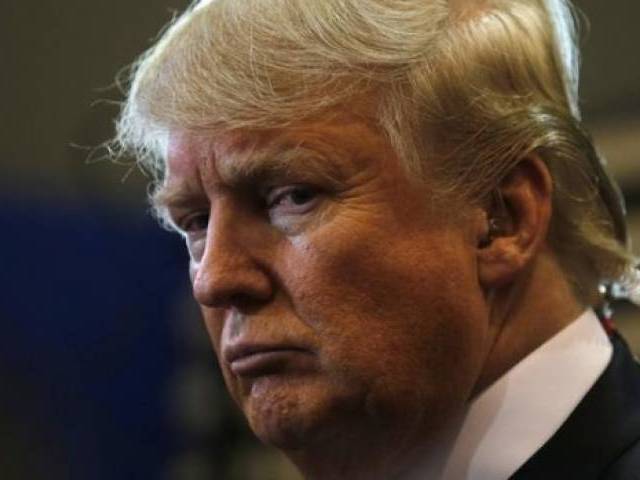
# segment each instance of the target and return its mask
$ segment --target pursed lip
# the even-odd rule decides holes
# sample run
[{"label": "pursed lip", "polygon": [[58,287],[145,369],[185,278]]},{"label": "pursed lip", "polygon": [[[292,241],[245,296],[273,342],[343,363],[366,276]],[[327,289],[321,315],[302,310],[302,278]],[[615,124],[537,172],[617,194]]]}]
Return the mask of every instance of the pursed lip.
[{"label": "pursed lip", "polygon": [[310,349],[298,346],[283,344],[261,344],[240,343],[223,348],[223,358],[235,375],[242,377],[254,377],[309,368],[312,357]]}]

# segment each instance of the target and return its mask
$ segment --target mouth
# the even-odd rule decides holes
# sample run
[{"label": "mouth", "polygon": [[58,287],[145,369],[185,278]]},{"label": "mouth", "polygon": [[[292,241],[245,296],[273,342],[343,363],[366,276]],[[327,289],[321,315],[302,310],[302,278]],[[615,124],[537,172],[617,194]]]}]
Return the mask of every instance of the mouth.
[{"label": "mouth", "polygon": [[223,356],[233,374],[243,378],[254,378],[262,376],[289,373],[299,373],[303,371],[307,371],[313,367],[313,358],[310,350],[293,346],[265,345],[254,345],[240,344],[232,347],[225,348]]}]

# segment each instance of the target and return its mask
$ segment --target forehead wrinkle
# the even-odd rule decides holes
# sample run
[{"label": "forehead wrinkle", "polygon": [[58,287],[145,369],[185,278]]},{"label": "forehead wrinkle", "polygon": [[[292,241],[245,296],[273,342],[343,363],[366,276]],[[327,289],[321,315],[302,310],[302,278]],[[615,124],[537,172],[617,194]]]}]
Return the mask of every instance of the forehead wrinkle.
[{"label": "forehead wrinkle", "polygon": [[294,176],[302,180],[320,177],[325,180],[337,181],[338,170],[334,156],[328,154],[320,149],[307,146],[303,140],[296,143],[288,143],[276,142],[265,145],[250,144],[238,149],[225,149],[217,153],[215,162],[217,171],[223,183],[233,186],[257,180],[274,180],[282,176]]},{"label": "forehead wrinkle", "polygon": [[165,176],[161,183],[157,185],[150,197],[152,206],[156,209],[174,206],[179,207],[202,197],[204,194],[202,174],[208,169],[209,159],[209,148],[204,139],[178,130],[174,137],[175,143],[169,142],[175,148],[168,148],[164,159],[165,169]]}]

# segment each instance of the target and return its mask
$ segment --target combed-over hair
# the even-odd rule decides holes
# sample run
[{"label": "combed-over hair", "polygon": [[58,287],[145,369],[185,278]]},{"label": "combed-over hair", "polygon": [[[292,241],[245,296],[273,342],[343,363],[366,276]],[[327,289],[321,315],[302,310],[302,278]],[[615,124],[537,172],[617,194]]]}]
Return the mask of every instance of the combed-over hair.
[{"label": "combed-over hair", "polygon": [[241,129],[255,130],[285,127],[328,112],[357,99],[375,99],[375,120],[412,174],[424,174],[427,164],[443,195],[453,195],[472,202],[485,202],[517,163],[533,153],[544,160],[554,180],[553,211],[549,242],[581,299],[591,303],[599,283],[620,278],[631,266],[622,202],[617,188],[606,172],[588,134],[582,129],[578,103],[578,59],[575,14],[565,0],[210,0],[195,3],[171,25],[133,69],[129,93],[117,125],[116,147],[122,152],[132,152],[162,181],[167,134],[173,128],[207,132]]}]

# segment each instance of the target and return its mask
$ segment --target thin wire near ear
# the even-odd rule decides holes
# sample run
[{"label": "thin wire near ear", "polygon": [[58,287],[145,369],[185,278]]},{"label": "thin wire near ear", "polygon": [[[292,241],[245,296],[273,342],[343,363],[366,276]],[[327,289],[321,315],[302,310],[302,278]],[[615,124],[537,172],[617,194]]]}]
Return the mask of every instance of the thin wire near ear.
[{"label": "thin wire near ear", "polygon": [[496,188],[490,193],[487,208],[487,233],[481,240],[479,243],[480,248],[484,248],[490,245],[493,240],[502,233],[503,233],[506,225],[506,219],[508,216],[508,210],[501,192]]},{"label": "thin wire near ear", "polygon": [[509,218],[509,211],[503,196],[499,189],[497,188],[492,191],[491,195],[492,199],[489,214],[489,237],[495,237],[504,232],[504,231],[507,226]]}]

